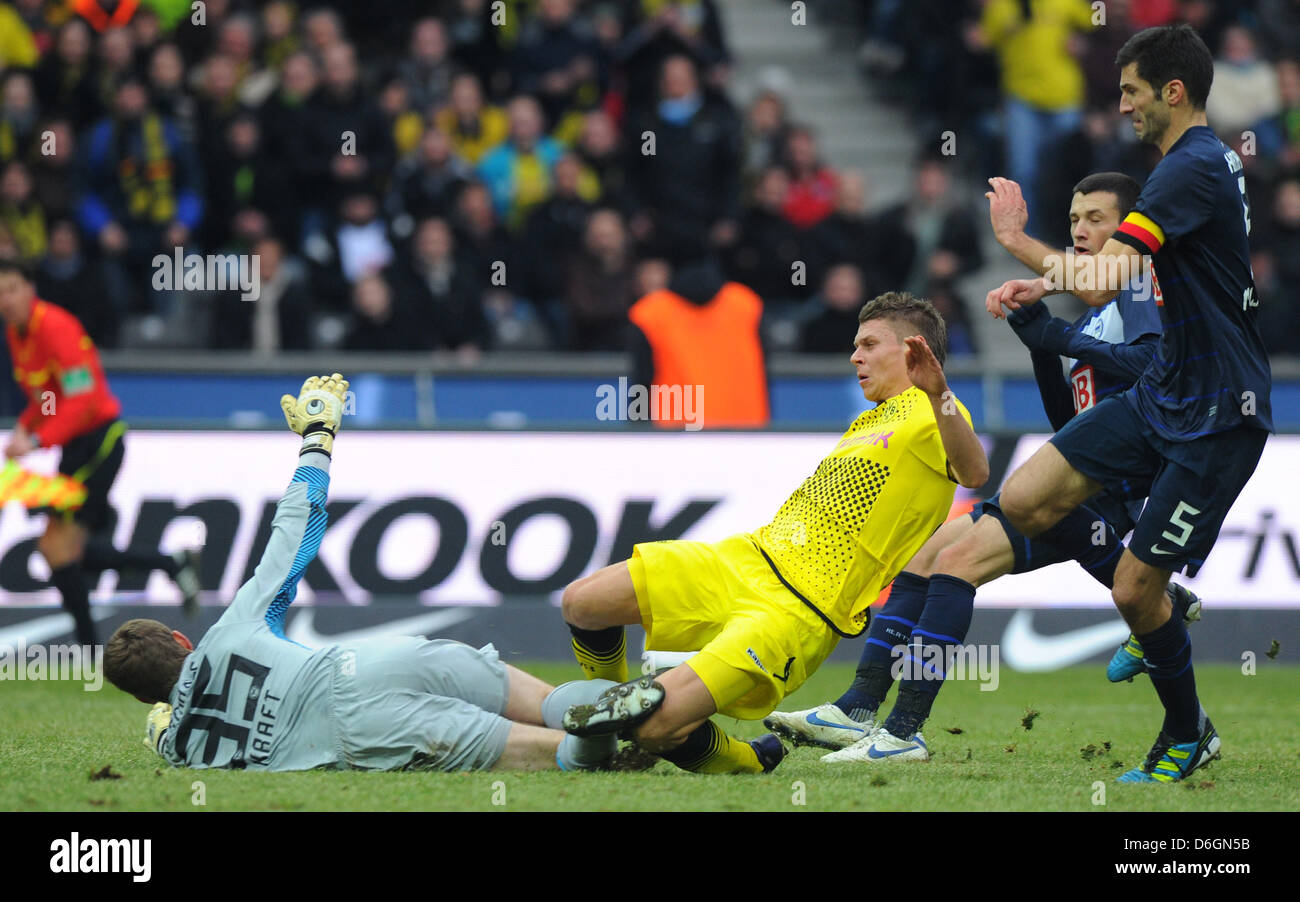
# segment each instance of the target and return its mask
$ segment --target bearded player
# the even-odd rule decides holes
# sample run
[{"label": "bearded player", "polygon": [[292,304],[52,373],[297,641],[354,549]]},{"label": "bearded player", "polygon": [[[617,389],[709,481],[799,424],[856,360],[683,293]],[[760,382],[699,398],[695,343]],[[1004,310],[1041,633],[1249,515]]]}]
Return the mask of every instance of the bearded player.
[{"label": "bearded player", "polygon": [[830,454],[762,529],[711,543],[678,540],[637,544],[630,559],[605,568],[566,587],[561,603],[576,655],[587,676],[627,680],[624,625],[642,624],[648,649],[699,652],[683,665],[612,689],[593,705],[577,706],[566,714],[565,728],[580,735],[629,729],[639,745],[687,770],[708,773],[770,772],[786,754],[781,741],[770,733],[751,743],[730,738],[710,718],[715,714],[760,720],[813,674],[842,637],[860,636],[869,625],[869,605],[944,520],[953,500],[955,483],[977,488],[988,479],[988,462],[965,409],[949,391],[942,367],[946,351],[945,323],[930,302],[892,291],[874,299],[861,309],[851,361],[864,397],[876,405],[859,416]]},{"label": "bearded player", "polygon": [[107,569],[163,570],[179,585],[187,611],[194,610],[200,589],[197,554],[188,550],[169,555],[157,550],[117,550],[106,533],[114,517],[107,498],[124,458],[126,424],[120,420],[120,403],[109,389],[97,351],[78,320],[66,310],[36,297],[34,286],[22,264],[0,260],[0,317],[4,322],[16,380],[29,399],[4,450],[6,458],[19,458],[39,448],[62,447],[58,471],[85,485],[86,501],[76,510],[50,513],[37,547],[51,569],[50,583],[61,593],[63,607],[74,617],[76,640],[83,645],[97,644],[96,628],[90,613],[88,575]]},{"label": "bearded player", "polygon": [[412,637],[380,638],[310,649],[285,637],[283,626],[303,572],[315,557],[327,524],[326,501],[334,440],[341,423],[348,382],[338,373],[306,380],[298,397],[284,395],[280,402],[291,430],[302,436],[296,470],[277,508],[266,548],[252,578],[242,586],[230,606],[195,647],[187,637],[154,620],[130,620],[118,629],[104,651],[105,676],[118,688],[153,706],[147,719],[146,744],[174,766],[284,771],[314,769],[590,769],[611,763],[617,742],[613,736],[583,739],[555,729],[567,707],[593,699],[613,682],[574,681],[556,689],[502,662],[491,644],[479,650],[459,642]]},{"label": "bearded player", "polygon": [[1190,637],[1164,591],[1173,571],[1195,575],[1212,549],[1227,513],[1256,468],[1272,426],[1268,356],[1257,326],[1258,303],[1250,262],[1250,210],[1241,160],[1207,125],[1205,106],[1213,78],[1214,60],[1199,35],[1187,25],[1149,28],[1131,37],[1119,51],[1121,112],[1130,116],[1136,137],[1159,148],[1163,156],[1143,187],[1134,208],[1095,258],[1050,253],[1039,260],[1041,279],[1013,280],[989,293],[988,304],[1020,309],[1063,287],[1061,276],[1072,273],[1076,286],[1091,268],[1094,288],[1072,292],[1091,306],[1105,305],[1121,287],[1115,281],[1148,266],[1164,328],[1158,353],[1132,389],[1107,399],[1070,422],[1008,478],[1002,492],[1003,510],[1014,526],[1029,537],[1039,536],[1100,488],[1148,499],[1116,570],[1112,597],[1143,649],[1149,675],[1166,714],[1145,762],[1118,777],[1124,783],[1178,783],[1219,754],[1220,738],[1197,696]]}]

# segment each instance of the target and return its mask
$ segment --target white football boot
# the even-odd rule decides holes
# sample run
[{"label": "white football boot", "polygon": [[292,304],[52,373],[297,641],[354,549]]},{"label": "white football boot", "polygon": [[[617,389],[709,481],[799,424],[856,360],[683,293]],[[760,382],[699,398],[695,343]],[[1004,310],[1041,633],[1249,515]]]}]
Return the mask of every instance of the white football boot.
[{"label": "white football boot", "polygon": [[836,704],[826,703],[815,708],[792,712],[773,712],[762,721],[766,727],[796,745],[809,745],[834,750],[846,748],[869,735],[875,727],[874,719],[861,722],[853,721]]},{"label": "white football boot", "polygon": [[928,748],[922,735],[919,731],[913,738],[904,740],[894,736],[882,726],[865,738],[844,749],[822,756],[821,760],[830,763],[894,761],[929,761]]}]

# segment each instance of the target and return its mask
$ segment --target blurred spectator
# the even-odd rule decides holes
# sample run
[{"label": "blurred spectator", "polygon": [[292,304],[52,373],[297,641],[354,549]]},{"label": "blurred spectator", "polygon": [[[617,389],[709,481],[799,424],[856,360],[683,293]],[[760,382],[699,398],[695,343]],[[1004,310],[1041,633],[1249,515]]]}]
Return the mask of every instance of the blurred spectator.
[{"label": "blurred spectator", "polygon": [[395,153],[400,158],[409,154],[418,144],[425,129],[424,116],[412,109],[408,85],[400,76],[394,76],[384,84],[379,95],[379,108],[388,123]]},{"label": "blurred spectator", "polygon": [[292,214],[294,197],[287,184],[280,161],[270,157],[263,152],[260,126],[257,118],[252,112],[243,112],[231,119],[223,135],[223,145],[210,154],[211,162],[206,181],[208,202],[205,233],[207,246],[220,247],[230,242],[232,222],[237,211],[250,207],[260,210],[271,220],[275,232],[283,234],[294,226]]},{"label": "blurred spectator", "polygon": [[386,351],[419,350],[421,346],[421,337],[417,324],[407,310],[395,303],[391,289],[381,274],[371,273],[357,280],[352,287],[352,324],[344,341],[343,348],[350,351]]},{"label": "blurred spectator", "polygon": [[231,16],[221,24],[217,45],[217,53],[231,61],[234,66],[240,104],[258,107],[275,90],[276,78],[274,71],[264,70],[256,54],[257,22],[252,16],[240,13]]},{"label": "blurred spectator", "polygon": [[180,138],[175,126],[148,108],[148,92],[139,77],[127,76],[116,90],[112,117],[98,123],[87,136],[82,149],[83,193],[79,202],[78,219],[85,234],[94,237],[109,259],[105,274],[109,293],[120,310],[141,302],[135,286],[142,284],[152,258],[159,250],[182,246],[200,224],[203,210],[201,178],[192,148]]},{"label": "blurred spectator", "polygon": [[[548,199],[539,204],[530,212],[519,242],[526,253],[526,283],[523,294],[542,306],[550,319],[552,307],[557,307],[564,291],[565,273],[570,257],[579,250],[587,220],[598,194],[593,177],[584,171],[576,155],[566,154],[557,161],[554,170],[554,191]],[[584,173],[588,179],[584,185]]]},{"label": "blurred spectator", "polygon": [[[483,183],[471,180],[461,191],[457,198],[454,226],[458,239],[458,245],[463,248],[474,270],[490,280],[493,285],[507,284],[511,278],[509,274],[515,270],[516,252],[510,236],[497,219],[489,192]],[[521,278],[523,272],[521,263],[519,270]]]},{"label": "blurred spectator", "polygon": [[37,144],[39,139],[37,126],[38,112],[34,87],[30,74],[20,70],[13,70],[5,74],[2,91],[3,109],[0,113],[0,163],[7,163],[15,160],[26,161],[34,159],[38,152]]},{"label": "blurred spectator", "polygon": [[757,172],[774,163],[778,163],[785,140],[787,126],[785,104],[779,93],[766,89],[752,101],[747,111],[743,138],[744,144],[744,169],[749,172]]},{"label": "blurred spectator", "polygon": [[650,110],[655,105],[656,91],[655,78],[670,57],[683,55],[705,71],[725,64],[729,59],[716,6],[713,0],[629,0],[624,5],[623,40],[615,52],[627,79],[626,104],[631,115],[638,116]]},{"label": "blurred spectator", "polygon": [[197,144],[200,161],[205,171],[213,168],[229,124],[243,108],[238,96],[238,77],[234,61],[227,57],[217,54],[206,59],[199,72],[198,83],[198,133],[205,138]]},{"label": "blurred spectator", "polygon": [[636,265],[634,274],[636,294],[638,298],[659,290],[666,289],[669,285],[672,273],[671,265],[665,259],[652,257],[640,260]]},{"label": "blurred spectator", "polygon": [[49,253],[36,267],[34,277],[38,296],[65,308],[79,319],[97,347],[114,347],[117,341],[118,315],[107,296],[100,266],[83,254],[80,232],[71,220],[52,221],[49,232]]},{"label": "blurred spectator", "polygon": [[340,210],[340,224],[336,233],[339,264],[343,277],[349,282],[354,283],[366,276],[385,268],[393,261],[394,251],[388,239],[386,225],[379,215],[379,206],[374,196],[366,193],[355,193],[345,199]]},{"label": "blurred spectator", "polygon": [[783,213],[793,224],[802,229],[810,228],[830,214],[835,208],[837,175],[820,160],[812,130],[802,126],[791,129],[786,135],[783,158],[791,179],[783,207]]},{"label": "blurred spectator", "polygon": [[482,90],[478,77],[471,73],[463,73],[453,78],[449,104],[437,112],[434,125],[449,137],[457,155],[472,165],[476,165],[488,151],[505,141],[509,134],[509,121],[504,111],[484,103]]},{"label": "blurred spectator", "polygon": [[1112,110],[1117,106],[1118,84],[1115,62],[1119,51],[1125,42],[1139,30],[1132,20],[1134,0],[1109,0],[1105,5],[1105,26],[1098,28],[1088,37],[1084,54],[1081,60],[1086,82],[1086,108],[1091,109],[1101,109]]},{"label": "blurred spectator", "polygon": [[488,330],[482,300],[484,282],[481,274],[474,272],[456,252],[454,235],[447,221],[441,218],[428,218],[421,222],[415,232],[410,261],[403,268],[395,284],[405,306],[411,310],[420,338],[420,347],[437,349],[476,350],[483,348],[488,343]]},{"label": "blurred spectator", "polygon": [[1276,115],[1281,106],[1277,75],[1272,65],[1259,57],[1254,38],[1248,30],[1240,26],[1232,26],[1225,30],[1221,55],[1215,61],[1212,86],[1206,105],[1206,114],[1210,127],[1222,135],[1236,135],[1263,119]]},{"label": "blurred spectator", "polygon": [[[298,200],[290,211],[298,221],[284,233],[284,238],[293,247],[299,247],[304,209],[316,205],[306,200],[319,184],[317,178],[304,176],[302,162],[307,155],[302,143],[306,140],[309,102],[316,90],[318,79],[317,67],[309,53],[295,52],[284,60],[279,89],[260,109],[263,148],[268,157],[286,162],[287,186]],[[320,228],[319,215],[314,224]]]},{"label": "blurred spectator", "polygon": [[821,312],[802,326],[799,351],[811,353],[830,353],[851,354],[858,327],[858,316],[865,302],[864,284],[860,270],[852,264],[838,264],[830,268],[818,298],[821,304]]},{"label": "blurred spectator", "polygon": [[417,21],[412,29],[407,56],[399,65],[399,74],[407,89],[411,107],[422,114],[427,114],[441,107],[446,101],[450,92],[453,70],[446,31],[441,21],[433,16]]},{"label": "blurred spectator", "polygon": [[162,38],[162,27],[157,11],[142,3],[136,10],[130,21],[129,25],[132,35],[132,42],[137,60],[149,57]]},{"label": "blurred spectator", "polygon": [[301,41],[295,30],[295,5],[287,0],[273,0],[262,9],[261,17],[262,29],[262,40],[259,52],[261,63],[269,71],[278,72],[289,57],[300,49]]},{"label": "blurred spectator", "polygon": [[100,114],[101,106],[92,63],[92,37],[90,29],[82,19],[72,19],[63,25],[58,32],[54,52],[45,54],[41,59],[35,74],[39,97],[44,108],[57,111],[66,116],[78,130],[87,125]]},{"label": "blurred spectator", "polygon": [[[45,0],[13,0],[11,7],[31,36],[37,54],[42,56],[51,50],[55,42],[57,31],[57,26],[67,19],[68,10],[58,8],[59,4],[49,3]],[[0,33],[10,26],[7,22],[0,20]],[[5,60],[10,63],[19,64],[17,60]],[[7,34],[5,40],[13,40]]]},{"label": "blurred spectator", "polygon": [[931,302],[944,319],[947,329],[949,356],[972,355],[978,351],[968,312],[968,305],[956,291],[953,277],[936,276],[929,282],[922,296]]},{"label": "blurred spectator", "polygon": [[779,308],[790,301],[806,299],[816,287],[808,285],[808,261],[815,242],[815,236],[796,227],[784,214],[784,204],[789,191],[789,178],[784,167],[770,166],[761,174],[755,192],[754,203],[740,219],[739,238],[731,253],[728,274],[732,279],[750,287],[772,307]]},{"label": "blurred spectator", "polygon": [[0,72],[8,67],[31,68],[36,62],[40,52],[30,30],[17,10],[9,4],[0,4]]},{"label": "blurred spectator", "polygon": [[[729,247],[737,238],[739,213],[740,125],[728,102],[702,91],[694,66],[688,57],[675,55],[665,59],[660,80],[660,101],[653,111],[633,119],[627,134],[636,143],[628,152],[628,200],[631,229],[638,240],[649,243],[655,253],[675,262],[698,254],[703,249]],[[646,152],[641,145],[653,140],[653,152]]]},{"label": "blurred spectator", "polygon": [[537,0],[537,16],[524,24],[518,45],[512,56],[515,91],[536,96],[540,101],[545,118],[553,131],[559,128],[566,110],[586,110],[595,106],[600,96],[597,61],[601,49],[589,25],[577,16],[575,0]]},{"label": "blurred spectator", "polygon": [[436,128],[430,128],[423,133],[415,156],[402,160],[394,173],[392,187],[386,206],[388,216],[393,221],[395,233],[403,237],[411,233],[413,226],[412,220],[421,220],[433,216],[446,217],[451,213],[458,193],[470,175],[470,170],[461,159],[453,155],[451,145],[446,135]]},{"label": "blurred spectator", "polygon": [[1270,354],[1300,354],[1300,173],[1291,173],[1278,182],[1271,217],[1273,222],[1265,258],[1267,265],[1257,271],[1260,299],[1258,327]]},{"label": "blurred spectator", "polygon": [[982,39],[997,52],[1002,70],[1007,166],[1011,179],[1019,183],[1030,213],[1028,232],[1038,236],[1046,225],[1037,198],[1040,157],[1044,148],[1079,125],[1084,91],[1083,75],[1075,55],[1082,51],[1076,35],[1093,30],[1091,4],[1086,0],[988,0],[981,22]]},{"label": "blurred spectator", "polygon": [[[380,192],[395,160],[391,134],[382,112],[362,88],[353,47],[345,43],[333,43],[324,51],[323,84],[307,103],[303,118],[304,133],[300,144],[302,187],[317,205],[316,216],[323,210],[333,210],[343,197],[358,192]],[[303,229],[308,234],[320,226],[318,219]]]},{"label": "blurred spectator", "polygon": [[869,298],[903,284],[907,275],[906,260],[900,262],[896,255],[900,241],[895,234],[895,225],[866,215],[866,180],[860,171],[846,170],[840,174],[836,194],[836,209],[818,224],[811,236],[813,246],[819,251],[815,259],[818,264],[809,281],[816,283],[828,277],[826,266],[834,264],[854,264],[864,285],[862,292]]},{"label": "blurred spectator", "polygon": [[1276,68],[1278,83],[1280,108],[1277,114],[1257,124],[1258,152],[1263,156],[1276,160],[1281,165],[1288,168],[1300,166],[1300,59],[1283,59],[1278,62]]},{"label": "blurred spectator", "polygon": [[49,153],[34,154],[31,171],[35,186],[35,195],[49,220],[72,218],[75,214],[77,200],[76,193],[76,143],[70,122],[63,119],[50,119],[41,124],[42,131],[49,132]]},{"label": "blurred spectator", "polygon": [[625,167],[617,129],[608,114],[600,110],[594,110],[585,115],[577,151],[585,169],[591,173],[599,187],[601,197],[604,202],[621,206],[625,196]]},{"label": "blurred spectator", "polygon": [[192,143],[199,137],[199,117],[198,104],[193,94],[187,89],[185,79],[186,69],[183,57],[177,45],[167,41],[155,47],[149,60],[148,77],[153,106],[160,114],[172,121],[184,139]]},{"label": "blurred spectator", "polygon": [[1284,56],[1294,56],[1300,46],[1300,3],[1295,0],[1259,0],[1258,7],[1259,23],[1258,36],[1265,44],[1273,58]]},{"label": "blurred spectator", "polygon": [[879,220],[892,224],[898,243],[890,258],[899,261],[898,272],[908,273],[901,288],[922,297],[931,279],[945,280],[969,274],[982,266],[984,261],[979,239],[984,219],[961,201],[951,182],[952,176],[947,158],[927,157],[920,162],[915,173],[912,193],[909,199],[882,212]]},{"label": "blurred spectator", "polygon": [[252,243],[249,248],[258,260],[257,296],[250,299],[243,298],[241,291],[223,292],[217,297],[213,317],[211,346],[220,349],[247,349],[263,355],[282,350],[308,350],[310,335],[305,326],[314,322],[313,314],[317,309],[307,283],[306,274],[302,262],[287,254],[284,244],[275,236],[267,235]]},{"label": "blurred spectator", "polygon": [[0,175],[0,221],[13,238],[18,250],[19,259],[26,263],[33,263],[46,255],[48,243],[46,215],[35,195],[33,181],[26,165],[19,161],[9,161]]},{"label": "blurred spectator", "polygon": [[346,42],[346,36],[342,19],[334,9],[326,7],[315,9],[305,14],[302,20],[305,48],[324,64],[327,53]]},{"label": "blurred spectator", "polygon": [[94,86],[100,110],[111,109],[117,88],[124,78],[137,76],[133,33],[126,27],[112,27],[99,36],[97,45],[98,57],[94,77]]},{"label": "blurred spectator", "polygon": [[513,231],[521,229],[531,209],[545,200],[552,191],[552,171],[562,152],[560,144],[545,134],[541,107],[532,97],[523,94],[511,100],[508,109],[510,129],[508,139],[483,156],[477,167],[478,173],[490,189],[498,216]]},{"label": "blurred spectator", "polygon": [[582,237],[580,252],[569,261],[564,296],[569,338],[566,349],[577,351],[620,351],[627,347],[627,312],[638,296],[628,237],[622,218],[616,210],[602,207],[591,214]]},{"label": "blurred spectator", "polygon": [[683,407],[657,411],[656,425],[675,429],[691,422],[685,415],[685,392],[691,391],[696,404],[694,428],[760,427],[770,420],[766,359],[760,331],[764,302],[748,287],[726,279],[712,259],[703,256],[689,261],[673,275],[669,288],[642,297],[632,306],[628,316],[634,327],[630,332],[633,368],[630,381],[635,385],[665,387],[665,394],[682,393]]}]

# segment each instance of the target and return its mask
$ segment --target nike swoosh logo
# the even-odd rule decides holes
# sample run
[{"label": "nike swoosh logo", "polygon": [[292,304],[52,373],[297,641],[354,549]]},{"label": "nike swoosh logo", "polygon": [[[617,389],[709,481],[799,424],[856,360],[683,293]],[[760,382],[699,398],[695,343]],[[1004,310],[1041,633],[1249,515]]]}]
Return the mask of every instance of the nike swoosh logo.
[{"label": "nike swoosh logo", "polygon": [[864,728],[856,727],[852,727],[826,721],[822,719],[813,712],[806,716],[806,721],[811,724],[815,725],[860,732],[865,732]]},{"label": "nike swoosh logo", "polygon": [[1130,633],[1128,625],[1122,620],[1082,628],[1055,635],[1042,635],[1033,628],[1033,610],[1020,608],[1014,615],[1004,631],[1001,646],[1007,664],[1016,670],[1026,672],[1040,672],[1054,670],[1080,662],[1100,652],[1105,651],[1126,641]]},{"label": "nike swoosh logo", "polygon": [[[65,612],[39,617],[0,629],[0,645],[14,647],[24,643],[29,646],[42,644],[53,638],[74,633],[74,627],[71,617]],[[91,616],[94,621],[99,622],[114,616],[111,611],[95,609],[92,605]]]},{"label": "nike swoosh logo", "polygon": [[1170,555],[1174,554],[1175,552],[1162,549],[1157,546],[1159,545],[1152,545],[1151,548],[1151,553],[1155,554]]},{"label": "nike swoosh logo", "polygon": [[882,751],[878,752],[874,744],[868,748],[867,753],[868,757],[872,759],[880,759],[889,757],[909,751],[913,750],[913,747],[904,748],[887,751]]},{"label": "nike swoosh logo", "polygon": [[286,638],[312,648],[394,636],[427,635],[473,618],[474,612],[472,608],[456,607],[386,622],[375,626],[331,634],[322,634],[314,628],[314,609],[304,607],[294,617],[286,630]]}]

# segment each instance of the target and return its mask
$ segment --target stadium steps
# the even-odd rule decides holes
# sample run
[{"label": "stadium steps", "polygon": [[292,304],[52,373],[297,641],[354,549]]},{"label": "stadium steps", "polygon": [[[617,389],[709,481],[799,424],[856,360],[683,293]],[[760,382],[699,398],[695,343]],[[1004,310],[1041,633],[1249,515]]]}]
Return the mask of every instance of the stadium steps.
[{"label": "stadium steps", "polygon": [[792,25],[790,4],[771,0],[719,0],[718,5],[729,47],[734,58],[733,97],[741,111],[763,87],[773,86],[787,98],[791,119],[814,127],[824,158],[834,167],[862,169],[868,179],[868,202],[871,209],[887,206],[904,198],[910,179],[910,163],[917,145],[905,113],[874,98],[866,83],[859,77],[855,50],[836,41],[833,33],[820,26],[811,10],[806,25]]},{"label": "stadium steps", "polygon": [[[852,30],[809,9],[807,26],[792,25],[790,4],[781,0],[717,0],[734,63],[733,98],[741,111],[762,87],[774,87],[787,97],[792,120],[814,127],[824,158],[835,168],[859,168],[868,176],[868,208],[874,211],[904,200],[911,184],[913,160],[918,147],[915,131],[904,109],[887,101],[882,88],[861,77]],[[1027,355],[1005,322],[994,320],[983,311],[986,291],[1008,279],[1028,277],[1029,272],[998,246],[989,229],[981,232],[987,266],[960,281],[957,289],[966,302],[984,362],[1000,371],[1030,372]],[[1051,303],[1053,314],[1072,319],[1085,309],[1076,299],[1056,297]],[[969,203],[978,211],[986,209],[983,185],[961,185]]]}]

